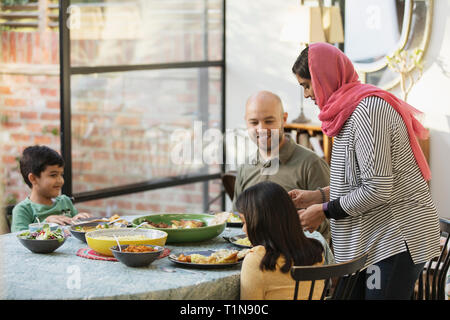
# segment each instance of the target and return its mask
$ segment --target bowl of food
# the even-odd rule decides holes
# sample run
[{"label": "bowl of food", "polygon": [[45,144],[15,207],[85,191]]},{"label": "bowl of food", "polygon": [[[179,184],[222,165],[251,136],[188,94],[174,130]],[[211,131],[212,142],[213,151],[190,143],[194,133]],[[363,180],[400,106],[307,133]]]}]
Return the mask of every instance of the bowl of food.
[{"label": "bowl of food", "polygon": [[41,222],[39,223],[33,223],[28,225],[28,229],[31,233],[34,232],[35,232],[44,228],[44,226],[48,226],[52,232],[56,230],[61,226],[55,223],[51,223]]},{"label": "bowl of food", "polygon": [[164,248],[160,246],[148,245],[121,245],[119,246],[114,246],[110,248],[115,258],[122,263],[129,267],[145,267],[149,265],[159,257],[164,249]]},{"label": "bowl of food", "polygon": [[102,221],[99,221],[95,222],[89,222],[72,225],[69,230],[73,236],[81,241],[86,242],[85,234],[88,232],[97,230],[116,229],[121,227],[121,225],[119,224],[108,224]]},{"label": "bowl of food", "polygon": [[33,232],[30,232],[29,230],[19,234],[17,236],[21,244],[32,252],[35,253],[51,253],[64,244],[66,238],[62,229],[57,229],[52,231],[48,225],[44,225],[44,227]]},{"label": "bowl of food", "polygon": [[114,256],[110,248],[119,244],[120,245],[151,245],[164,246],[166,242],[168,234],[164,231],[149,229],[134,229],[121,228],[117,229],[107,229],[91,231],[85,234],[86,241],[89,247],[98,253],[108,256]]},{"label": "bowl of food", "polygon": [[224,230],[226,226],[226,220],[219,220],[214,215],[204,214],[197,214],[179,213],[175,214],[169,213],[164,214],[156,214],[137,218],[132,221],[133,226],[138,226],[145,222],[140,228],[143,229],[150,229],[163,231],[168,234],[167,243],[196,242],[208,240],[220,235]]}]

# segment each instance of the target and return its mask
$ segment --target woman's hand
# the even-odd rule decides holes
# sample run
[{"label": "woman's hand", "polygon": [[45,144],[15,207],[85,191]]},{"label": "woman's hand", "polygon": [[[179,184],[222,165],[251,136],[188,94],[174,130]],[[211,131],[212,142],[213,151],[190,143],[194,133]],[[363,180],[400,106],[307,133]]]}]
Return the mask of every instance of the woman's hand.
[{"label": "woman's hand", "polygon": [[72,219],[74,222],[80,219],[86,219],[91,217],[91,215],[89,213],[83,212],[81,213],[80,213],[73,217]]},{"label": "woman's hand", "polygon": [[315,204],[305,209],[299,210],[298,213],[301,225],[302,225],[303,229],[312,232],[318,229],[321,223],[324,221],[325,217],[321,204]]},{"label": "woman's hand", "polygon": [[315,190],[313,191],[305,190],[295,189],[288,192],[289,195],[293,201],[297,209],[298,208],[307,208],[315,204],[323,203],[322,202],[322,196],[319,190]]},{"label": "woman's hand", "polygon": [[68,225],[72,224],[72,218],[62,215],[50,215],[52,216],[48,216],[45,220],[45,222],[51,223],[55,223],[59,225]]}]

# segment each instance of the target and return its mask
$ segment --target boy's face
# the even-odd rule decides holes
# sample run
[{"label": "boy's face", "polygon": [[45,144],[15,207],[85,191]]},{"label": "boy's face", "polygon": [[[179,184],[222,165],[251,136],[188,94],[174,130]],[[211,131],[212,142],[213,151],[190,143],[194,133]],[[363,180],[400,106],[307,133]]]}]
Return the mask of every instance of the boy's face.
[{"label": "boy's face", "polygon": [[33,186],[33,188],[40,196],[48,198],[53,198],[59,196],[64,182],[63,174],[64,168],[57,165],[51,165],[46,167],[39,177],[31,173],[29,175],[29,179]]}]

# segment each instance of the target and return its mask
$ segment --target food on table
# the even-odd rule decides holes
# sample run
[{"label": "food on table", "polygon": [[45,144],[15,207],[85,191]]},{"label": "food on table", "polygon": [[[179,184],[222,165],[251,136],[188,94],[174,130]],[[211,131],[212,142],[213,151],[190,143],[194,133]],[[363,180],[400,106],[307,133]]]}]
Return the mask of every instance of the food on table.
[{"label": "food on table", "polygon": [[235,214],[231,214],[228,219],[227,222],[236,223],[240,223],[244,222],[240,219],[239,215]]},{"label": "food on table", "polygon": [[209,256],[205,256],[200,254],[193,254],[185,256],[184,254],[180,254],[176,259],[181,262],[185,262],[201,264],[215,264],[230,263],[234,263],[238,261],[238,250],[221,249],[221,250],[216,251]]},{"label": "food on table", "polygon": [[237,256],[238,260],[243,259],[250,250],[251,249],[244,249],[239,251]]},{"label": "food on table", "polygon": [[120,227],[118,226],[103,224],[99,224],[96,226],[77,226],[75,227],[75,231],[83,232],[87,232],[104,229],[115,229]]},{"label": "food on table", "polygon": [[217,225],[226,223],[229,218],[232,214],[233,213],[227,212],[222,212],[214,214],[214,218],[210,221],[209,225]]},{"label": "food on table", "polygon": [[61,242],[64,241],[65,237],[63,232],[60,228],[52,232],[48,224],[45,224],[42,228],[35,231],[34,232],[26,231],[20,234],[19,236],[24,239],[35,240],[57,240]]},{"label": "food on table", "polygon": [[[126,241],[145,240],[150,240],[152,239],[144,235],[128,235],[126,236],[116,236],[117,240],[122,241]],[[114,240],[116,239],[112,236],[98,236],[100,237],[96,237],[93,239],[100,240]]]},{"label": "food on table", "polygon": [[[108,219],[110,223],[111,222],[114,221],[116,223],[121,224],[128,225],[128,221],[124,219],[120,219],[118,218],[120,218],[120,216],[116,214],[112,216]],[[115,219],[119,219],[117,220]]]},{"label": "food on table", "polygon": [[205,223],[201,221],[195,220],[186,220],[183,219],[179,220],[171,220],[172,224],[168,224],[163,222],[157,223],[147,220],[145,220],[151,227],[160,228],[183,229],[204,227]]},{"label": "food on table", "polygon": [[151,252],[158,251],[156,248],[150,247],[143,245],[129,245],[127,248],[122,250],[122,252],[131,252],[136,253],[147,252]]},{"label": "food on table", "polygon": [[253,246],[252,245],[249,239],[247,238],[249,237],[244,237],[246,238],[241,238],[233,242],[234,243],[241,245],[249,246]]}]

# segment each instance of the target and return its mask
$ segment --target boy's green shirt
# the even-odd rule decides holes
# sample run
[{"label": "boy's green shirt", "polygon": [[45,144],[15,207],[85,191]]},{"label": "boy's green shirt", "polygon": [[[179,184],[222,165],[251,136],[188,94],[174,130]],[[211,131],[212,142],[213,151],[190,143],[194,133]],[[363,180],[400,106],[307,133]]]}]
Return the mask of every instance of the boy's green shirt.
[{"label": "boy's green shirt", "polygon": [[49,215],[63,215],[65,212],[67,216],[73,217],[79,213],[74,206],[70,198],[65,195],[61,195],[53,199],[54,203],[51,205],[44,205],[35,203],[30,200],[29,197],[22,201],[13,208],[12,219],[11,232],[15,232],[23,230],[28,230],[28,226],[29,224],[38,222],[37,217],[42,223]]}]

